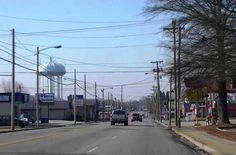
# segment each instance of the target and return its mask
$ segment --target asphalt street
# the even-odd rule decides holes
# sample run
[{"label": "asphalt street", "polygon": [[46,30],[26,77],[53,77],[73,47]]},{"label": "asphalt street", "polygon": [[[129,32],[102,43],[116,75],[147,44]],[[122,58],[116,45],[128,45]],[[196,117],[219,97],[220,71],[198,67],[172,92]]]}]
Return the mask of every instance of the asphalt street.
[{"label": "asphalt street", "polygon": [[0,155],[32,155],[36,154],[49,155],[75,155],[86,154],[109,155],[174,155],[184,155],[199,154],[192,149],[178,140],[175,136],[171,134],[169,130],[154,123],[153,120],[146,119],[142,122],[130,122],[128,126],[123,126],[123,124],[118,124],[112,127],[109,122],[97,122],[66,127],[24,131],[0,134]]}]

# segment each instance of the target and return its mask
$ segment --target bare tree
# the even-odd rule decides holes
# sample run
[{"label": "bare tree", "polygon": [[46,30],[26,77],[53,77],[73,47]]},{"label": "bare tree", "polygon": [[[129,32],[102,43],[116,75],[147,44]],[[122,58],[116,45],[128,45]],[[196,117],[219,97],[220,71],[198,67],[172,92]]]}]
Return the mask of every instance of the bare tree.
[{"label": "bare tree", "polygon": [[[11,92],[12,84],[10,80],[6,81],[7,80],[2,80],[1,83],[2,91],[7,92]],[[20,82],[17,82],[16,80],[15,87],[16,92],[23,93],[27,93],[28,91],[24,85]]]},{"label": "bare tree", "polygon": [[145,9],[145,12],[154,16],[166,13],[175,17],[178,22],[179,26],[185,26],[185,31],[183,31],[183,35],[181,55],[181,73],[185,76],[200,76],[202,78],[216,82],[218,87],[219,92],[218,112],[220,121],[224,123],[229,123],[229,120],[227,106],[227,101],[226,80],[235,76],[236,51],[235,47],[236,41],[235,33],[236,27],[236,0],[150,0],[150,2]]}]

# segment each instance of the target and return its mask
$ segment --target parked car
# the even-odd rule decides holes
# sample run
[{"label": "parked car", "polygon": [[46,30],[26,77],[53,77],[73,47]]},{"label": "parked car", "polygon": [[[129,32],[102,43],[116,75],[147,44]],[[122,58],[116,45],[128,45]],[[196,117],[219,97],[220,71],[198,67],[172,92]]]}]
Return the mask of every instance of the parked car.
[{"label": "parked car", "polygon": [[19,118],[15,118],[15,122],[17,126],[18,124],[20,127],[24,127],[29,125],[29,119],[23,116],[25,115],[21,114]]},{"label": "parked car", "polygon": [[126,111],[122,110],[115,110],[112,112],[111,121],[111,125],[115,125],[115,123],[124,123],[125,126],[129,125],[128,124],[128,115]]},{"label": "parked car", "polygon": [[134,121],[138,121],[142,122],[142,116],[138,113],[133,113],[132,116],[132,123]]},{"label": "parked car", "polygon": [[[19,116],[24,117],[22,118],[27,118],[30,124],[34,124],[35,123],[35,119],[33,117],[32,119],[32,115],[31,117],[28,113],[23,113]],[[21,115],[22,115],[23,116],[21,116]]]}]

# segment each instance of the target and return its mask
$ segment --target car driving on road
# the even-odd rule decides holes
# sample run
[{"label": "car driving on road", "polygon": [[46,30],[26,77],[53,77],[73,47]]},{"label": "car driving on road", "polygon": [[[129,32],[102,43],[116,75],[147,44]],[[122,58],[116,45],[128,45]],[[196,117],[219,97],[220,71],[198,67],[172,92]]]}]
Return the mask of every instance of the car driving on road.
[{"label": "car driving on road", "polygon": [[115,110],[112,112],[111,121],[111,125],[115,125],[115,123],[124,123],[125,126],[129,125],[128,124],[128,115],[126,111],[122,110]]},{"label": "car driving on road", "polygon": [[132,116],[132,123],[134,121],[138,121],[142,122],[142,116],[138,113],[133,113]]}]

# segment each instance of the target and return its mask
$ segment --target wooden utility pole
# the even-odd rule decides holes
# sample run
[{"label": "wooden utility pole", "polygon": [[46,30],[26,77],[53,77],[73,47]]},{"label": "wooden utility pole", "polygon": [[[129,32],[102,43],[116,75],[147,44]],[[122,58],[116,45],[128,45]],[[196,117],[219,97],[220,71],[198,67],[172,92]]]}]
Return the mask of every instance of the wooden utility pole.
[{"label": "wooden utility pole", "polygon": [[171,125],[171,115],[172,117],[171,109],[172,105],[171,107],[172,103],[172,71],[171,69],[170,78],[170,84],[169,97],[169,125],[168,125],[170,129]]},{"label": "wooden utility pole", "polygon": [[179,40],[178,55],[178,110],[177,108],[178,114],[178,128],[182,127],[181,126],[181,106],[180,102],[181,94],[181,60],[180,62],[181,58],[181,33],[182,29],[179,25],[178,31],[179,35]]},{"label": "wooden utility pole", "polygon": [[76,80],[76,69],[74,69],[74,96],[73,101],[74,105],[73,103],[74,117],[74,124],[76,124],[76,83],[77,85]]},{"label": "wooden utility pole", "polygon": [[159,76],[160,71],[159,67],[159,63],[161,63],[164,61],[153,61],[150,63],[156,63],[156,69],[154,69],[154,72],[158,73],[157,74],[157,92],[156,90],[157,98],[157,110],[156,108],[157,112],[159,121],[162,121],[162,109],[160,95],[160,74]]},{"label": "wooden utility pole", "polygon": [[86,96],[87,92],[86,87],[86,75],[84,75],[84,120],[86,123],[87,119],[87,109]]},{"label": "wooden utility pole", "polygon": [[[121,106],[123,106],[123,85],[121,85]],[[120,106],[120,108],[121,108],[121,107]]]},{"label": "wooden utility pole", "polygon": [[97,85],[95,81],[95,99],[94,112],[95,116],[94,114],[95,120],[95,122],[98,118],[98,109],[97,105],[98,107],[97,102]]},{"label": "wooden utility pole", "polygon": [[105,106],[104,93],[104,88],[101,90],[103,94],[102,93],[102,98],[103,102],[102,100],[103,111],[102,113],[103,119],[104,121],[105,119],[105,113],[104,115],[105,110]]},{"label": "wooden utility pole", "polygon": [[11,130],[15,130],[15,126],[14,117],[15,117],[14,113],[15,97],[15,31],[16,30],[12,29],[12,85],[11,100]]}]

